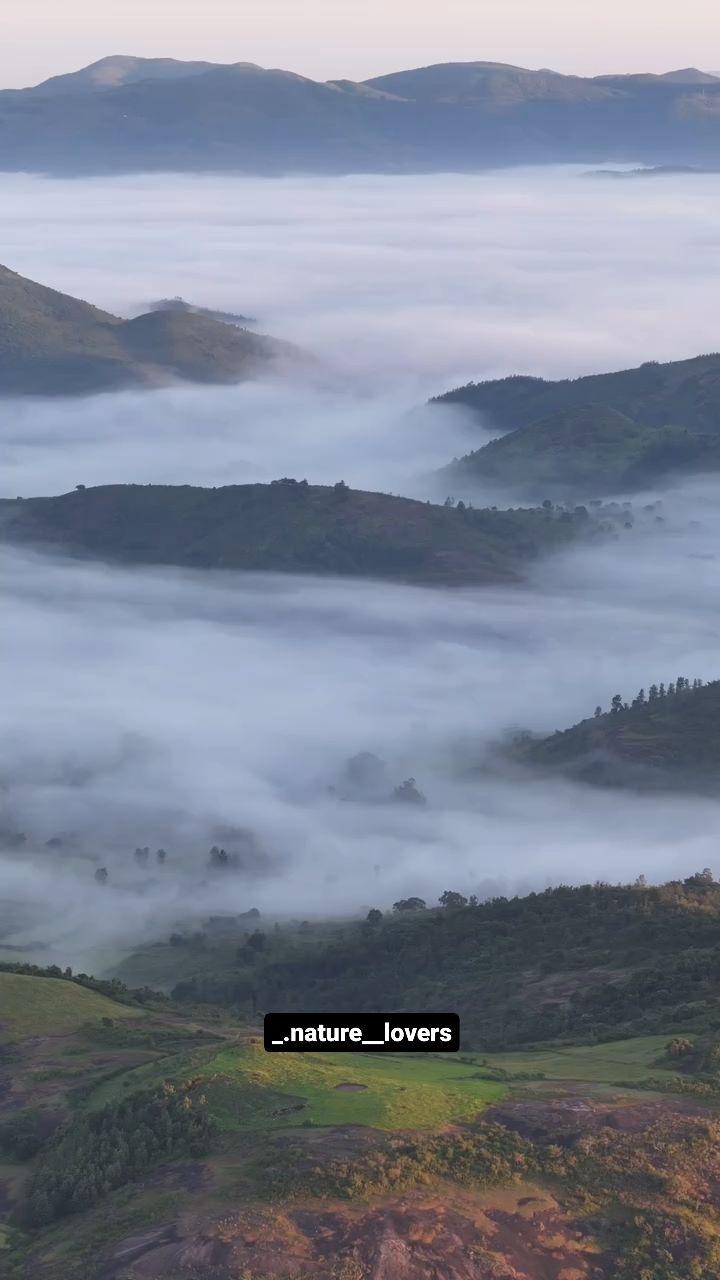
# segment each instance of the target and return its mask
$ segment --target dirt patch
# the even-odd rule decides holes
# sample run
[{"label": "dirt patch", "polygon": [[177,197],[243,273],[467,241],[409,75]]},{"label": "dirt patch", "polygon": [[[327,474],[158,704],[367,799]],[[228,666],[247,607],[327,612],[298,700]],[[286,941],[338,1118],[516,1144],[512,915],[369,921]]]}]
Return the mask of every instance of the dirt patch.
[{"label": "dirt patch", "polygon": [[531,1140],[543,1142],[551,1141],[563,1146],[572,1146],[584,1135],[606,1127],[625,1132],[643,1133],[652,1125],[668,1118],[707,1115],[707,1110],[693,1100],[668,1097],[640,1101],[629,1098],[622,1098],[612,1101],[589,1100],[570,1095],[558,1098],[509,1099],[495,1105],[484,1113],[483,1119],[497,1122]]},{"label": "dirt patch", "polygon": [[340,1275],[349,1280],[523,1280],[609,1280],[610,1273],[597,1251],[551,1196],[530,1186],[479,1195],[447,1188],[436,1194],[416,1193],[369,1206],[331,1205],[275,1208],[272,1212],[244,1206],[210,1222],[187,1221],[116,1244],[101,1273],[102,1280],[179,1280],[202,1274],[204,1280],[235,1280],[244,1273],[273,1280],[329,1280]]},{"label": "dirt patch", "polygon": [[335,1091],[346,1092],[350,1093],[363,1092],[367,1091],[368,1087],[367,1085],[359,1083],[343,1082],[334,1086]]},{"label": "dirt patch", "polygon": [[155,1189],[172,1190],[183,1190],[198,1193],[212,1189],[215,1181],[212,1171],[209,1166],[201,1162],[194,1162],[182,1164],[173,1164],[161,1167],[155,1170],[145,1184]]}]

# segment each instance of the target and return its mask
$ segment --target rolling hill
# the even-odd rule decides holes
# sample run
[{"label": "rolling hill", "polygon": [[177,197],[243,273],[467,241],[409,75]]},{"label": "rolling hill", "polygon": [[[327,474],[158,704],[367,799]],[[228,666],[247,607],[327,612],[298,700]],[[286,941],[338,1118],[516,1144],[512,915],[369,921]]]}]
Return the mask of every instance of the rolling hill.
[{"label": "rolling hill", "polygon": [[[489,1280],[490,1275],[540,1280],[634,1280],[641,1275],[673,1280],[715,1276],[720,1258],[717,1202],[720,1080],[717,1007],[720,886],[706,872],[668,885],[588,885],[384,916],[273,928],[253,963],[209,943],[201,980],[179,982],[174,1000],[112,982],[25,964],[0,966],[0,986],[24,983],[24,1024],[9,1044],[0,1030],[0,1244],[8,1280],[128,1280],[132,1276],[169,1280],[186,1275],[311,1280]],[[465,1038],[462,1054],[265,1053],[251,1000],[254,992],[261,1008],[279,1000],[289,1008],[454,1007],[461,1011]],[[48,988],[58,1010],[75,1009],[72,1020],[48,1020]]]},{"label": "rolling hill", "polygon": [[256,375],[276,362],[301,359],[300,352],[290,345],[189,310],[159,310],[125,321],[78,299],[49,288],[0,266],[0,393],[49,395],[82,393],[136,385],[156,385],[177,379],[213,383],[236,382]]},{"label": "rolling hill", "polygon": [[459,481],[482,477],[539,496],[567,491],[593,496],[613,491],[640,488],[672,473],[720,467],[720,355],[714,354],[663,364],[652,362],[633,369],[554,382],[525,375],[467,385],[437,397],[432,403],[459,405],[470,411],[486,429],[497,427],[504,435],[450,465],[450,474]]},{"label": "rolling hill", "polygon": [[[71,173],[139,170],[202,169],[261,173],[306,172],[475,170],[494,165],[572,161],[716,166],[720,161],[720,79],[692,68],[660,75],[579,77],[488,62],[450,63],[403,71],[357,83],[341,79],[319,82],[285,71],[242,62],[225,65],[115,56],[34,87],[0,92],[1,166],[6,169]],[[90,93],[94,110],[86,110]]]},{"label": "rolling hill", "polygon": [[720,789],[720,680],[696,687],[654,686],[628,705],[622,702],[609,712],[596,714],[565,730],[540,739],[528,738],[514,743],[511,754],[522,763],[546,771],[566,774],[595,784],[643,789],[666,789],[670,787],[717,794]]},{"label": "rolling hill", "polygon": [[0,530],[5,539],[121,562],[207,568],[364,576],[431,584],[490,584],[516,581],[534,557],[593,534],[586,521],[551,517],[543,510],[490,511],[446,507],[388,495],[351,490],[341,482],[331,488],[283,479],[277,482],[206,489],[188,486],[120,485],[77,490],[58,497],[0,501]]}]

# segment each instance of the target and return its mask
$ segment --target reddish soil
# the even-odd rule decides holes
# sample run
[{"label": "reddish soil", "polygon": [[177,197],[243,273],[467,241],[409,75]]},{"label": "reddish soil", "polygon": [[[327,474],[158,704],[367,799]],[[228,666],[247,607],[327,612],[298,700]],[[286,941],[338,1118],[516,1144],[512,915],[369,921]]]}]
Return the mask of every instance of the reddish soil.
[{"label": "reddish soil", "polygon": [[246,1273],[269,1280],[482,1280],[611,1280],[603,1260],[550,1196],[533,1188],[473,1195],[448,1188],[440,1194],[415,1193],[368,1206],[279,1207],[275,1210],[241,1209],[218,1220],[199,1223],[191,1219],[126,1240],[112,1250],[101,1273],[101,1280],[183,1280],[202,1275],[203,1280],[235,1280]]}]

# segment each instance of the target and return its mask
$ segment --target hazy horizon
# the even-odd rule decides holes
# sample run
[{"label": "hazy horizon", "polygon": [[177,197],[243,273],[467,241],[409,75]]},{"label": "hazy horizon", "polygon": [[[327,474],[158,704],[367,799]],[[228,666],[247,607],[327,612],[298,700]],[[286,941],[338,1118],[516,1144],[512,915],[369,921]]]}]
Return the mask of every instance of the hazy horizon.
[{"label": "hazy horizon", "polygon": [[533,0],[488,0],[480,14],[474,0],[448,0],[440,9],[424,0],[350,1],[340,6],[328,0],[310,0],[300,8],[289,0],[266,0],[264,6],[238,9],[232,0],[209,0],[201,8],[168,0],[109,0],[101,7],[74,0],[60,7],[52,0],[4,0],[3,47],[0,53],[0,87],[25,87],[115,54],[224,62],[248,61],[292,71],[316,79],[367,79],[393,71],[439,62],[496,61],[581,75],[664,71],[719,62],[720,57],[706,52],[720,41],[720,16],[705,0],[690,0],[680,9],[668,3],[659,6],[647,0],[610,0],[602,9],[572,0],[555,0],[552,9],[539,9]]}]

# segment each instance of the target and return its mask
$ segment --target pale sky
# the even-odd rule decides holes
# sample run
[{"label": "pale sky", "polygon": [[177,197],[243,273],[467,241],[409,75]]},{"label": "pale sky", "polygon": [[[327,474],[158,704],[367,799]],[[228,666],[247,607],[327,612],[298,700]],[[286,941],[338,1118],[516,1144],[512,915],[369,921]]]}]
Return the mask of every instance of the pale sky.
[{"label": "pale sky", "polygon": [[442,61],[495,60],[582,74],[638,70],[659,71],[692,65],[720,70],[720,7],[715,0],[555,0],[0,0],[2,43],[0,49],[0,87],[21,87],[114,53],[229,62],[246,61],[293,70],[317,79],[340,78],[364,79],[393,70]]}]

